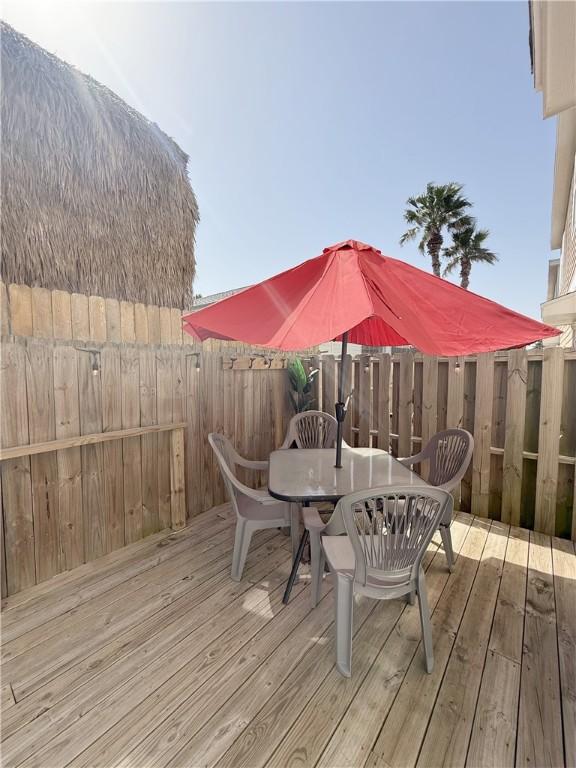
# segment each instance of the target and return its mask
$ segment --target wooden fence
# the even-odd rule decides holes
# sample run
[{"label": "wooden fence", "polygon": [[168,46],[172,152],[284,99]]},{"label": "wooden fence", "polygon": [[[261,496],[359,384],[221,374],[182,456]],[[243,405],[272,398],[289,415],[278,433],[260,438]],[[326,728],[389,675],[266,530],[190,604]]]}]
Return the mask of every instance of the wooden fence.
[{"label": "wooden fence", "polygon": [[0,350],[2,527],[2,594],[13,593],[167,527],[179,527],[187,518],[224,501],[224,490],[206,438],[211,430],[225,430],[247,455],[266,455],[282,440],[287,423],[285,357],[267,360],[257,357],[223,363],[221,353],[196,351],[187,345],[104,344],[23,337],[4,337]]},{"label": "wooden fence", "polygon": [[15,284],[7,285],[0,281],[0,332],[2,336],[23,336],[41,338],[68,339],[83,341],[149,344],[190,345],[197,349],[212,350],[228,349],[249,350],[251,346],[235,342],[211,341],[200,344],[182,330],[181,318],[183,310],[179,308],[142,304],[101,297]]},{"label": "wooden fence", "polygon": [[[415,453],[435,432],[448,427],[462,426],[474,434],[475,447],[472,465],[461,487],[461,507],[476,514],[548,533],[576,539],[576,497],[574,491],[576,457],[576,353],[556,347],[534,351],[518,350],[461,358],[444,359],[424,356],[408,351],[393,355],[366,356],[353,360],[347,368],[347,391],[354,390],[350,414],[345,424],[344,436],[352,444],[378,446],[403,456]],[[333,412],[339,362],[331,356],[322,356],[320,364],[321,375],[317,386],[317,403],[323,410]],[[319,365],[317,358],[309,364]]]},{"label": "wooden fence", "polygon": [[[9,319],[4,312],[1,358],[1,476],[3,496],[2,592],[11,594],[165,527],[183,524],[184,485],[188,518],[225,500],[224,489],[206,437],[210,431],[224,431],[247,458],[262,458],[282,442],[291,413],[287,394],[286,355],[271,355],[258,351],[210,350],[170,338],[170,344],[151,343],[150,325],[147,339],[121,330],[118,341],[79,338],[70,320],[68,338],[55,339],[54,293],[50,292],[51,332],[42,337],[39,309],[31,327],[14,320],[15,313],[25,317],[13,291]],[[374,445],[404,456],[415,452],[435,431],[460,424],[475,434],[473,465],[461,486],[461,508],[513,524],[576,539],[574,476],[576,464],[576,354],[555,348],[531,352],[523,350],[455,359],[431,358],[412,353],[356,357],[345,369],[348,390],[355,389],[345,428],[345,440],[354,445]],[[316,383],[316,406],[333,413],[339,361],[330,355],[307,359],[307,365],[321,368]],[[178,478],[184,439],[185,481]],[[249,472],[245,480],[253,484],[263,479]],[[37,446],[56,441],[50,448]]]}]

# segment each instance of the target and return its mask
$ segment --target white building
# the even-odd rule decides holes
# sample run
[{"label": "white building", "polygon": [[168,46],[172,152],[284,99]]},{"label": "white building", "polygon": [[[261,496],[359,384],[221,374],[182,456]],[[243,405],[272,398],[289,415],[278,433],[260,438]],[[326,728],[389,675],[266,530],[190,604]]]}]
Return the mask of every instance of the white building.
[{"label": "white building", "polygon": [[557,117],[557,133],[552,210],[551,250],[561,249],[560,256],[549,261],[547,299],[541,306],[542,321],[563,328],[563,334],[549,343],[576,348],[576,2],[572,0],[531,0],[530,5],[531,34],[530,41],[535,88],[542,93],[544,118]]}]

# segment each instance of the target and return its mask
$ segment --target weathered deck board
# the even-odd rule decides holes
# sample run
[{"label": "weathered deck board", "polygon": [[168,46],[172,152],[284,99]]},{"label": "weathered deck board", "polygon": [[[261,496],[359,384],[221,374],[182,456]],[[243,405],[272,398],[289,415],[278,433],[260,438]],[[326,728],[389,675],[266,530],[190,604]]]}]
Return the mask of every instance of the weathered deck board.
[{"label": "weathered deck board", "polygon": [[[288,607],[280,602],[290,563],[289,540],[274,531],[257,533],[241,583],[229,579],[234,520],[226,506],[198,516],[178,534],[165,531],[4,600],[2,713],[3,765],[7,768],[42,766],[85,768],[126,765],[249,768],[320,765],[383,768],[428,765],[510,766],[573,763],[574,672],[573,657],[575,632],[573,602],[576,585],[576,557],[572,544],[538,534],[529,540],[523,531],[458,512],[452,529],[457,565],[449,576],[442,549],[434,541],[425,561],[434,640],[435,670],[428,676],[423,668],[417,607],[403,601],[357,602],[352,679],[344,679],[335,671],[333,657],[333,597],[328,576],[321,605],[311,610],[306,576],[296,586]],[[534,714],[538,701],[546,710],[536,723]]]}]

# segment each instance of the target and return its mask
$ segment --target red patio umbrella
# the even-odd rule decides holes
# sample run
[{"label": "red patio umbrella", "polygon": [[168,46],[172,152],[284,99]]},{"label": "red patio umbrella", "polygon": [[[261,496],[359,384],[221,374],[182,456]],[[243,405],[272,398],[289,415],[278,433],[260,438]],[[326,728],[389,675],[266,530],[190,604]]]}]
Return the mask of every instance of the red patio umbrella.
[{"label": "red patio umbrella", "polygon": [[[215,338],[238,341],[287,351],[300,349],[341,338],[345,356],[347,341],[372,346],[411,345],[427,354],[453,356],[520,346],[560,333],[557,329],[531,319],[401,261],[383,255],[379,250],[357,241],[350,240],[324,249],[321,255],[198,311],[183,315],[183,329],[198,339]],[[342,369],[336,411],[339,429],[336,466],[340,466],[342,422],[345,416]]]}]

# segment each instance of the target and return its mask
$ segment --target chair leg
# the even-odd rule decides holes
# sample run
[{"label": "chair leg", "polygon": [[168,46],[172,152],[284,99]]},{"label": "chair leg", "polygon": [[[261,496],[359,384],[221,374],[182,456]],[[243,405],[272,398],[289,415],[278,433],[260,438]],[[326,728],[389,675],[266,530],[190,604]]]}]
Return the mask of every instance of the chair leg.
[{"label": "chair leg", "polygon": [[407,600],[408,604],[413,605],[415,604],[416,592],[417,591],[413,590],[407,595]]},{"label": "chair leg", "polygon": [[234,548],[233,554],[231,578],[236,581],[241,580],[244,567],[253,531],[250,522],[238,517],[236,528]]},{"label": "chair leg", "polygon": [[353,581],[340,574],[336,574],[335,586],[336,590],[335,598],[336,656],[336,666],[339,672],[345,677],[351,677],[352,640],[353,632]]},{"label": "chair leg", "polygon": [[311,598],[313,607],[316,607],[321,598],[322,592],[323,575],[325,559],[321,543],[321,537],[318,531],[310,531],[311,579]]},{"label": "chair leg", "polygon": [[292,552],[292,558],[294,559],[298,550],[300,539],[300,505],[291,502],[290,507],[290,513]]},{"label": "chair leg", "polygon": [[432,672],[434,663],[433,646],[429,609],[424,573],[421,568],[418,575],[417,587],[420,618],[421,622],[423,646],[425,654],[426,668],[428,674]]},{"label": "chair leg", "polygon": [[452,572],[454,567],[454,558],[451,535],[450,527],[445,525],[440,525],[440,532],[443,545],[447,561],[449,571]]}]

